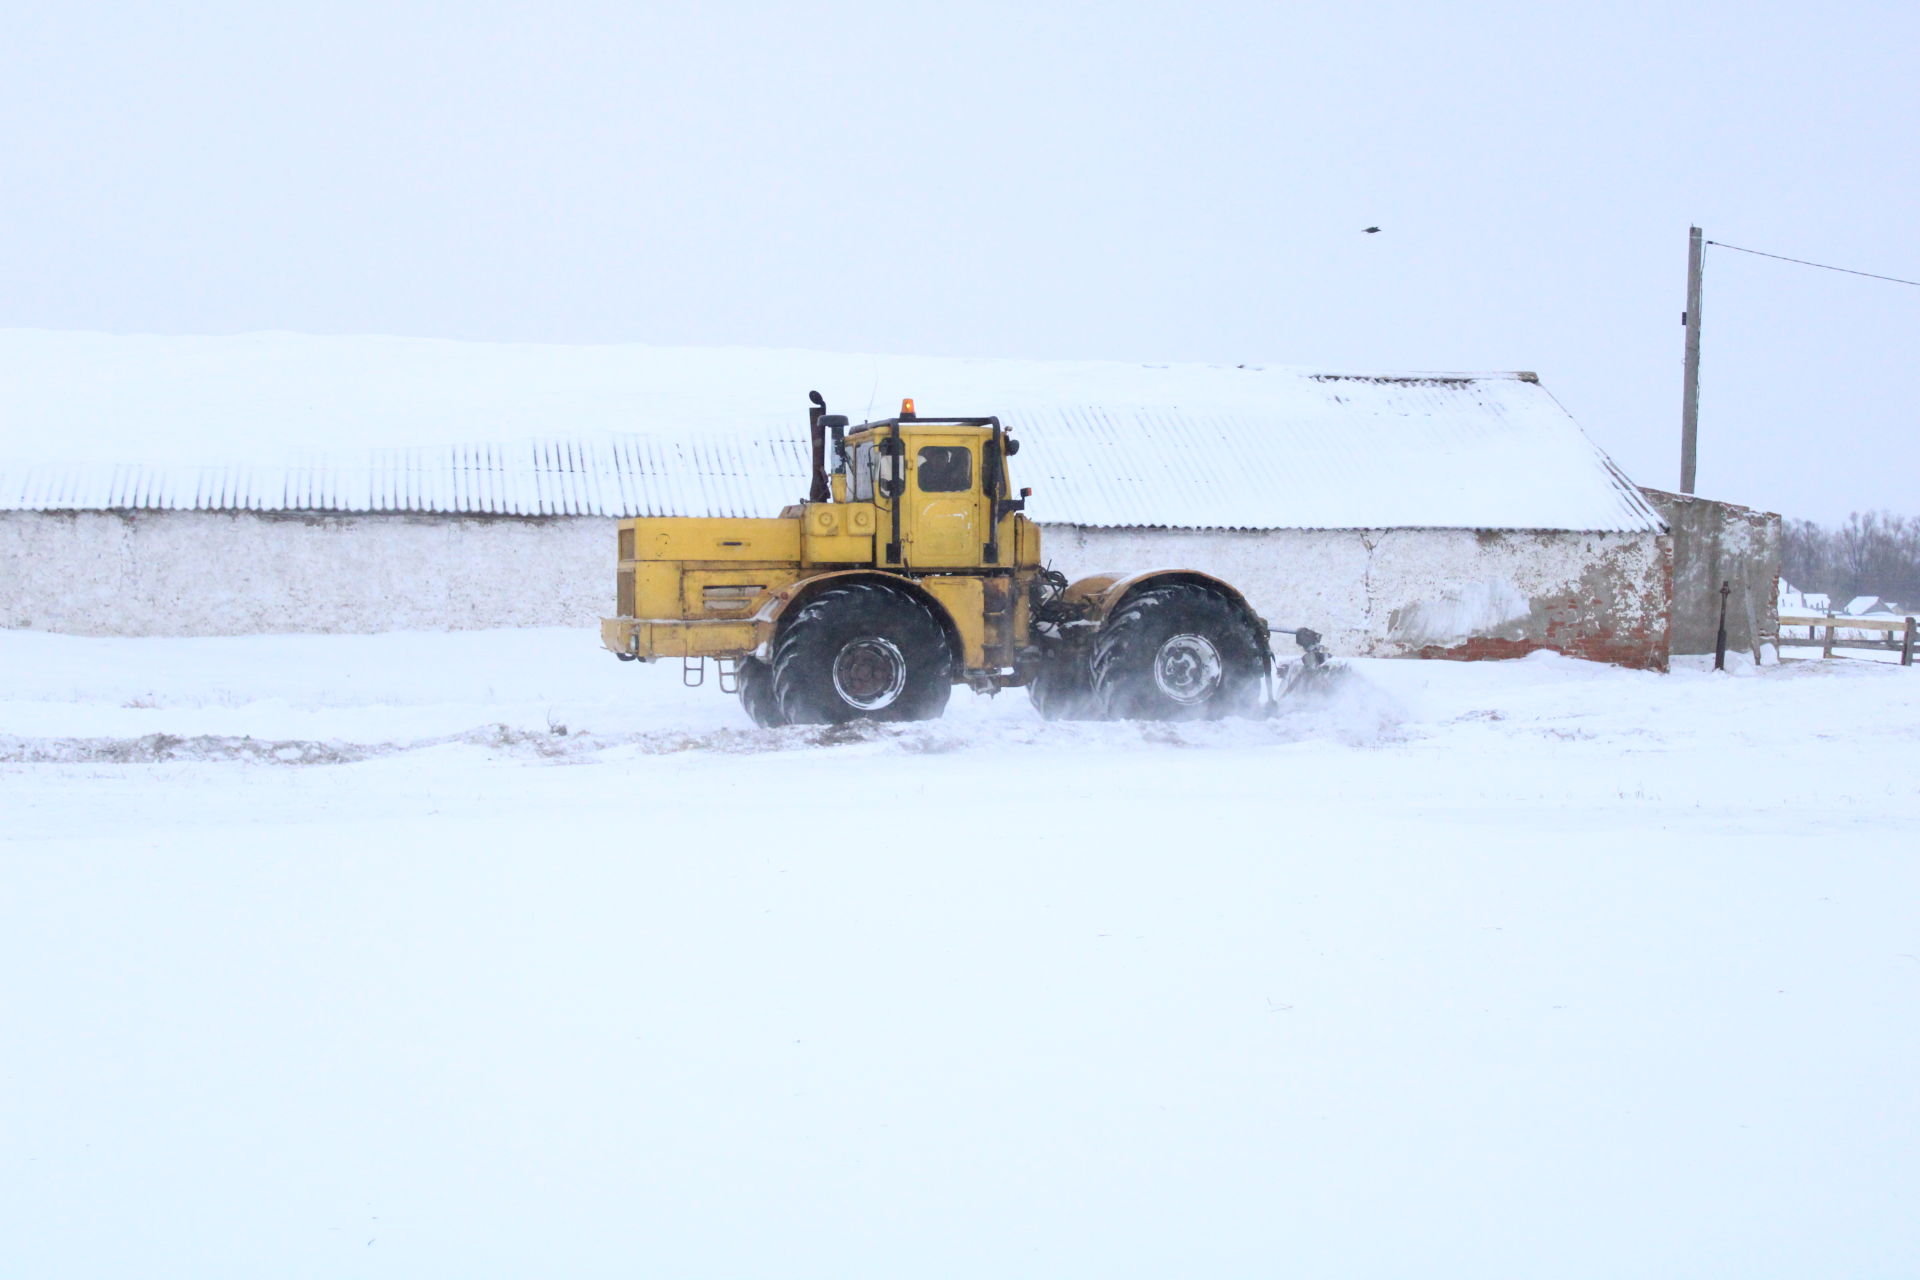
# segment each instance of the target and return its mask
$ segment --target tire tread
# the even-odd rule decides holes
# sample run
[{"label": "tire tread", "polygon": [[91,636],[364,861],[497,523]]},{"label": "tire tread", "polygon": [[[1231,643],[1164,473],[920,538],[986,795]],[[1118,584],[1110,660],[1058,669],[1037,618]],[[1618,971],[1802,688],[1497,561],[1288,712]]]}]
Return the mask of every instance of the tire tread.
[{"label": "tire tread", "polygon": [[[1250,712],[1258,702],[1264,666],[1264,649],[1252,618],[1242,606],[1215,591],[1187,582],[1142,589],[1124,599],[1103,625],[1093,644],[1091,666],[1093,703],[1106,718],[1163,720],[1210,719]],[[1188,705],[1164,696],[1152,682],[1152,664],[1162,642],[1183,630],[1206,635],[1219,651],[1224,668],[1222,684],[1206,702]]]},{"label": "tire tread", "polygon": [[[874,583],[858,582],[823,589],[802,604],[782,630],[773,648],[772,692],[785,724],[843,723],[854,720],[905,721],[937,718],[943,711],[951,690],[952,657],[943,627],[926,603],[900,590]],[[900,648],[908,669],[906,686],[892,705],[872,711],[847,705],[834,690],[830,674],[833,658],[847,640],[863,634],[885,635]]]}]

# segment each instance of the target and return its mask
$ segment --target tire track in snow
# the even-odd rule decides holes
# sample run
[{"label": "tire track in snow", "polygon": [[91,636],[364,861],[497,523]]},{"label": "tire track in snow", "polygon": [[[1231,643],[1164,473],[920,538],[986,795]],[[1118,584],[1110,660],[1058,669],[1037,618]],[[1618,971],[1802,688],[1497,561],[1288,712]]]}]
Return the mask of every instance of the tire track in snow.
[{"label": "tire track in snow", "polygon": [[859,722],[844,725],[692,730],[661,729],[622,733],[519,728],[498,722],[451,734],[387,742],[260,738],[238,735],[152,733],[136,737],[34,737],[0,734],[0,764],[41,765],[220,763],[291,767],[351,764],[435,748],[469,746],[505,756],[560,764],[591,762],[612,751],[643,755],[698,753],[731,755],[852,748],[907,754],[934,754],[983,749],[1236,749],[1321,740],[1362,748],[1403,740],[1403,716],[1396,706],[1367,703],[1356,706],[1316,706],[1269,719],[1201,722],[998,722],[932,721],[898,724]]}]

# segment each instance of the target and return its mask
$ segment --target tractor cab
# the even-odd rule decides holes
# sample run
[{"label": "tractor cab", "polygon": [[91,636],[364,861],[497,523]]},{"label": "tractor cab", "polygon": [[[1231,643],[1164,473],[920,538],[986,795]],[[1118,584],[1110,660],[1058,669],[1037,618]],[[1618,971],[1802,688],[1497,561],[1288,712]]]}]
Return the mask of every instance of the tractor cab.
[{"label": "tractor cab", "polygon": [[[1026,493],[1012,495],[1006,460],[1019,449],[998,418],[920,417],[908,399],[897,416],[848,427],[844,416],[827,414],[817,397],[811,414],[814,449],[814,479],[806,526],[841,526],[833,507],[869,507],[875,536],[870,564],[915,573],[981,571],[1014,563],[1015,514],[1024,509]],[[864,524],[858,511],[845,524]]]}]

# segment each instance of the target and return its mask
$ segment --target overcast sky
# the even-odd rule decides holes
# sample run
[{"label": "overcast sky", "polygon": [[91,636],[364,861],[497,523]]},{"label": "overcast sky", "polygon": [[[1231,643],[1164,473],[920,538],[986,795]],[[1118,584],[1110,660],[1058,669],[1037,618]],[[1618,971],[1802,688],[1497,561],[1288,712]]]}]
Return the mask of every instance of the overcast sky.
[{"label": "overcast sky", "polygon": [[[1532,369],[1640,483],[1676,484],[1686,229],[1758,249],[1920,280],[1915,164],[1920,117],[1920,6],[1905,4],[902,4],[392,3],[69,3],[10,6],[0,58],[0,326],[170,333],[287,330],[513,340],[786,346],[892,353],[1279,363],[1343,369]],[[1874,506],[1920,513],[1920,432],[1910,368],[1920,334],[1920,290],[1712,250],[1706,279],[1701,491],[1816,519]]]}]

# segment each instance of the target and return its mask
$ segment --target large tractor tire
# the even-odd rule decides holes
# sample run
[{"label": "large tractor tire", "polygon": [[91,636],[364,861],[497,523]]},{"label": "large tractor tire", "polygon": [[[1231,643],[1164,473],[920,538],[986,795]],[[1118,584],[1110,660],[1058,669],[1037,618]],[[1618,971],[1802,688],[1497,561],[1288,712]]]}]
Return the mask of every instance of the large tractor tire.
[{"label": "large tractor tire", "polygon": [[748,657],[741,660],[737,670],[737,691],[741,704],[755,725],[764,728],[776,728],[786,724],[773,690],[772,671],[769,665],[755,658]]},{"label": "large tractor tire", "polygon": [[1091,666],[1086,651],[1082,649],[1051,655],[1043,660],[1028,688],[1029,699],[1042,718],[1050,721],[1095,719],[1099,716],[1093,695]]},{"label": "large tractor tire", "polygon": [[1156,720],[1215,719],[1234,714],[1255,714],[1259,707],[1266,657],[1257,623],[1242,606],[1220,594],[1197,585],[1177,584],[1138,591],[1126,598],[1107,619],[1094,641],[1091,669],[1095,707],[1106,718]]},{"label": "large tractor tire", "polygon": [[782,630],[773,650],[772,689],[781,716],[790,724],[835,724],[858,720],[907,721],[937,718],[943,711],[951,689],[953,660],[943,629],[929,607],[906,593],[873,583],[857,583],[823,589],[799,609]]}]

